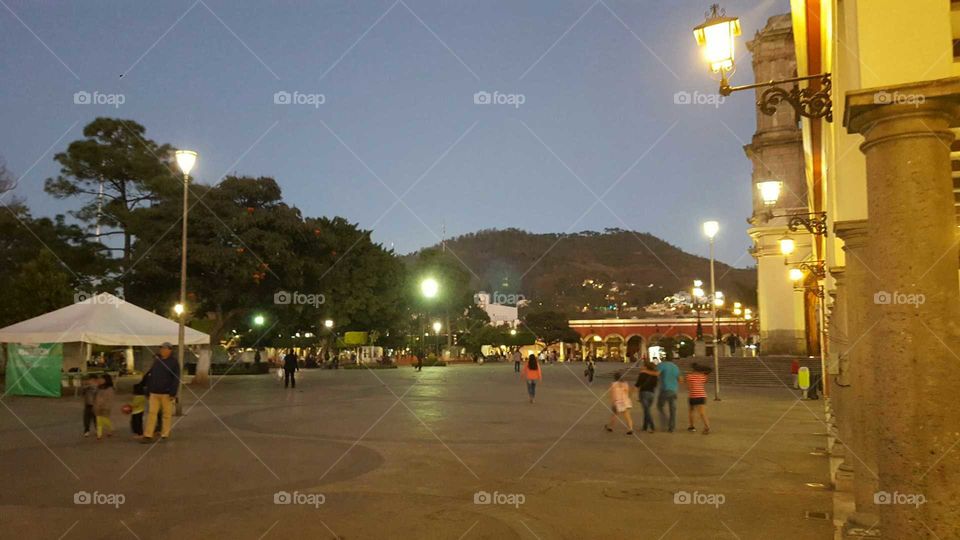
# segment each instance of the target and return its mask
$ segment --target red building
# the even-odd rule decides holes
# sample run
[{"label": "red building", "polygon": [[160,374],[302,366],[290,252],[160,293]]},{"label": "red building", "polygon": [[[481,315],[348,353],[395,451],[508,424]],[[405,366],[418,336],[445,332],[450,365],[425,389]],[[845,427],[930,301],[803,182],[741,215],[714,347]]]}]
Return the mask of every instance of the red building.
[{"label": "red building", "polygon": [[[662,337],[672,337],[677,344],[684,342],[696,342],[698,321],[696,317],[678,318],[614,319],[569,320],[569,326],[581,336],[581,349],[584,355],[592,352],[594,356],[611,359],[631,357],[637,351],[645,351],[648,347],[656,345]],[[722,317],[717,320],[721,343],[728,344],[732,340],[741,344],[756,343],[754,322],[735,317]],[[697,348],[704,347],[704,351],[698,350],[698,354],[707,354],[706,347],[713,342],[712,318],[708,316],[700,319],[703,341]],[[729,354],[729,349],[721,349],[721,355]],[[737,346],[738,355],[742,347]]]}]

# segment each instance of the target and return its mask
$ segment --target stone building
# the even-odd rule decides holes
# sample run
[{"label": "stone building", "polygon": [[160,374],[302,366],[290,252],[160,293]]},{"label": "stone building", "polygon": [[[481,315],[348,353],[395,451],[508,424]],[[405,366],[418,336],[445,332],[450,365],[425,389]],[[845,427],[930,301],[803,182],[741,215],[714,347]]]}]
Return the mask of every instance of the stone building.
[{"label": "stone building", "polygon": [[[791,233],[787,227],[786,213],[807,210],[808,195],[804,161],[802,132],[793,111],[788,107],[781,107],[772,117],[758,112],[756,116],[756,132],[744,151],[752,163],[753,209],[748,232],[754,242],[750,252],[758,262],[758,303],[761,351],[766,355],[818,355],[815,325],[812,341],[807,339],[807,316],[815,306],[806,301],[804,293],[794,291],[793,283],[785,276],[785,261],[779,247],[779,240],[786,236],[793,238],[797,249],[790,260],[802,261],[811,259],[812,238],[806,231]],[[772,17],[747,45],[752,54],[754,79],[758,82],[785,79],[795,76],[797,67],[791,16],[785,14]],[[756,184],[770,180],[782,181],[781,198],[774,207],[765,207]]]},{"label": "stone building", "polygon": [[824,119],[803,119],[802,126],[810,211],[826,213],[829,231],[814,247],[828,272],[818,283],[826,292],[831,367],[829,419],[838,437],[832,452],[845,460],[835,478],[839,493],[850,488],[854,513],[837,512],[846,538],[960,538],[960,417],[943,405],[954,402],[960,385],[960,303],[957,212],[960,147],[955,139],[960,122],[960,2],[943,0],[793,0],[791,4],[799,76],[831,73],[832,123]]}]

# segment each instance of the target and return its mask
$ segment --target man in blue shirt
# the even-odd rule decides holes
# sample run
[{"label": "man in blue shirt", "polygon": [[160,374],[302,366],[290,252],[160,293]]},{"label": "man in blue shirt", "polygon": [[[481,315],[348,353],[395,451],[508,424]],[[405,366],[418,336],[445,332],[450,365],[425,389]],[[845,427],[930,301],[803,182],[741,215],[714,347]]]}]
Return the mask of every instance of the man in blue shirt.
[{"label": "man in blue shirt", "polygon": [[[674,432],[676,421],[676,403],[678,388],[678,384],[683,378],[677,365],[667,358],[658,365],[657,369],[660,373],[659,378],[659,392],[657,406],[660,416],[661,426],[667,426],[668,432]],[[666,403],[669,407],[669,423],[664,412],[664,406]]]},{"label": "man in blue shirt", "polygon": [[155,433],[158,413],[162,414],[161,440],[166,440],[169,436],[172,425],[172,419],[175,399],[179,388],[180,378],[179,362],[176,355],[172,351],[172,345],[168,342],[164,342],[160,347],[159,355],[155,359],[153,364],[141,383],[145,383],[149,396],[148,415],[145,430],[141,443],[151,443]]}]

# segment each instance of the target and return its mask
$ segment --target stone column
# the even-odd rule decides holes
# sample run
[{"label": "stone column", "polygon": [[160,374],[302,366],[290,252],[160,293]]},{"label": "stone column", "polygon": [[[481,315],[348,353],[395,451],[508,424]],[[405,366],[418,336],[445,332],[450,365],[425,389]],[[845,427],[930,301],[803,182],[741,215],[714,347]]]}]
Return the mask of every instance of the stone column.
[{"label": "stone column", "polygon": [[854,473],[853,491],[857,512],[849,517],[844,529],[852,535],[878,529],[879,517],[873,499],[879,488],[879,481],[877,469],[877,433],[876,418],[873,413],[878,391],[874,383],[873,371],[877,362],[871,357],[869,346],[871,333],[876,331],[868,317],[873,300],[871,289],[876,288],[872,282],[871,271],[866,264],[867,220],[835,221],[834,228],[836,235],[844,241],[846,305],[847,309],[847,345],[841,354],[846,357],[849,388],[843,389],[850,405],[847,422],[851,438],[847,442],[848,460],[853,467]]},{"label": "stone column", "polygon": [[835,281],[835,288],[832,294],[833,302],[830,317],[831,353],[837,356],[838,372],[831,387],[831,401],[834,412],[834,417],[838,430],[839,445],[836,441],[830,452],[837,456],[843,456],[843,461],[839,464],[834,480],[837,491],[852,491],[852,478],[855,459],[846,447],[853,442],[853,417],[856,403],[853,398],[849,372],[849,359],[847,351],[850,345],[847,317],[847,306],[848,296],[845,267],[832,267],[829,272]]},{"label": "stone column", "polygon": [[960,78],[951,78],[847,93],[844,123],[850,131],[865,136],[861,149],[867,159],[868,223],[867,262],[883,288],[875,292],[869,316],[877,322],[870,338],[878,390],[883,390],[871,411],[879,430],[878,460],[881,489],[892,502],[881,511],[884,538],[960,538],[960,417],[954,409],[960,387],[960,361],[957,356],[960,337],[960,290],[957,283],[958,237],[952,189],[950,147],[955,137],[949,128],[960,125]]}]

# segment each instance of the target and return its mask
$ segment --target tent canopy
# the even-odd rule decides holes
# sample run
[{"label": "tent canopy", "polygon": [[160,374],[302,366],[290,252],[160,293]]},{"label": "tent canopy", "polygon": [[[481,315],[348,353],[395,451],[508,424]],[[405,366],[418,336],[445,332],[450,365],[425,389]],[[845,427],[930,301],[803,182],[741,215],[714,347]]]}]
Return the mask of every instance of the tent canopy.
[{"label": "tent canopy", "polygon": [[[164,342],[178,343],[178,323],[134,305],[108,293],[101,293],[95,296],[74,304],[22,322],[0,329],[0,343],[61,343],[80,342],[102,345],[135,346],[158,346]],[[187,327],[185,331],[185,345],[209,345],[209,335]]]}]

